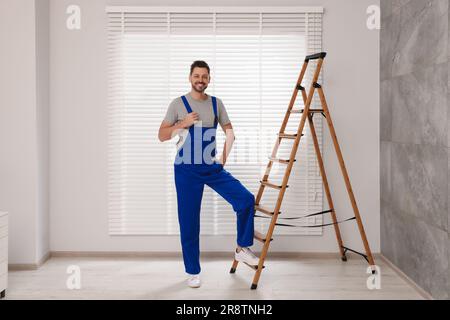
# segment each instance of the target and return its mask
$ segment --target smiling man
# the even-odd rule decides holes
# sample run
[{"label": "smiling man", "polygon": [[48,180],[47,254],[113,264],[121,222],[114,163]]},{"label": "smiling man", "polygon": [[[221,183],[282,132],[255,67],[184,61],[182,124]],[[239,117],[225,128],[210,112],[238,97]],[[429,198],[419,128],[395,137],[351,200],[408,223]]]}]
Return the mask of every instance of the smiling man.
[{"label": "smiling man", "polygon": [[[237,216],[237,247],[235,253],[235,260],[247,263],[251,265],[257,265],[259,260],[249,247],[253,245],[254,229],[254,213],[255,197],[240,182],[224,169],[225,164],[235,138],[233,128],[224,105],[221,100],[205,93],[211,80],[209,65],[203,61],[195,61],[191,66],[189,78],[192,88],[190,92],[172,101],[168,109],[159,131],[159,138],[162,142],[172,139],[177,133],[181,136],[174,166],[178,208],[178,217],[185,270],[188,275],[188,285],[195,288],[200,286],[200,251],[199,246],[201,201],[205,184],[209,186],[231,204]],[[227,136],[221,156],[216,157],[216,128],[219,123]]]}]

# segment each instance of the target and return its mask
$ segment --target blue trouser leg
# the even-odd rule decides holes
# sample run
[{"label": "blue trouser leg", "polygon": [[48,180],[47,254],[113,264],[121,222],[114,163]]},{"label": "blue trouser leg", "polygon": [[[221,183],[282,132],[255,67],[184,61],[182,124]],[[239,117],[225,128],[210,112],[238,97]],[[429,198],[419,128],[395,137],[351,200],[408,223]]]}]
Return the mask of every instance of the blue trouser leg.
[{"label": "blue trouser leg", "polygon": [[178,213],[178,217],[180,228],[181,241],[185,271],[190,274],[199,274],[201,270],[200,263],[199,235],[200,233],[200,215],[201,203],[204,187],[204,182],[190,174],[188,169],[181,166],[175,166],[175,180],[177,195]]},{"label": "blue trouser leg", "polygon": [[254,213],[255,199],[254,195],[243,186],[240,181],[235,178],[227,171],[223,169],[207,178],[206,184],[222,196],[225,200],[231,204],[237,215],[237,244],[242,247],[249,247],[253,245],[254,233]]}]

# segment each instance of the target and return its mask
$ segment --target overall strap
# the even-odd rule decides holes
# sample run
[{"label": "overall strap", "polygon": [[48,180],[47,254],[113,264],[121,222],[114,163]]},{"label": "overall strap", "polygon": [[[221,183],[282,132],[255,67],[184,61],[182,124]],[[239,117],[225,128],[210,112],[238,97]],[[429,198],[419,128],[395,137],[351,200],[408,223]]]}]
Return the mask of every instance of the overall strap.
[{"label": "overall strap", "polygon": [[185,96],[183,96],[181,97],[184,104],[187,110],[188,114],[193,112]]},{"label": "overall strap", "polygon": [[214,115],[215,116],[214,119],[214,127],[217,127],[218,121],[218,116],[217,105],[217,101],[216,97],[212,96],[212,100]]}]

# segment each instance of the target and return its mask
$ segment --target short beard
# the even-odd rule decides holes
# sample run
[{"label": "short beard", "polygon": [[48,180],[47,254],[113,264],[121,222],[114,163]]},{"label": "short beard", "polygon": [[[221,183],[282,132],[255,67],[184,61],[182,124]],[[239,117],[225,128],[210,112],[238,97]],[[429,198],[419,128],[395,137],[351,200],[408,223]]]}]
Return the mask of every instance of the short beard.
[{"label": "short beard", "polygon": [[204,89],[199,91],[199,90],[196,89],[195,85],[192,85],[192,89],[197,92],[200,93],[204,93],[205,91],[208,87],[209,86],[205,85]]}]

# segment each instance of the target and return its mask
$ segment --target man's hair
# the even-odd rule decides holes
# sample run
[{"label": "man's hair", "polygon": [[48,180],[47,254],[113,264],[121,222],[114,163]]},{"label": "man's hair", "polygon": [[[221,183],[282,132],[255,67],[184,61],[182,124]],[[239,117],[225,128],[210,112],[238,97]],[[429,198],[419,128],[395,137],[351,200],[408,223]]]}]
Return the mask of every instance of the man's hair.
[{"label": "man's hair", "polygon": [[208,64],[204,61],[194,61],[191,66],[190,71],[190,75],[192,75],[194,68],[198,67],[199,68],[206,68],[208,71],[208,75],[210,72],[210,68]]}]

